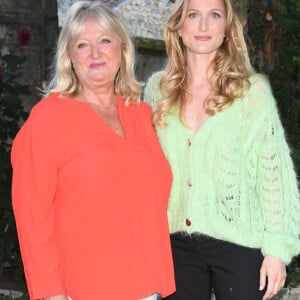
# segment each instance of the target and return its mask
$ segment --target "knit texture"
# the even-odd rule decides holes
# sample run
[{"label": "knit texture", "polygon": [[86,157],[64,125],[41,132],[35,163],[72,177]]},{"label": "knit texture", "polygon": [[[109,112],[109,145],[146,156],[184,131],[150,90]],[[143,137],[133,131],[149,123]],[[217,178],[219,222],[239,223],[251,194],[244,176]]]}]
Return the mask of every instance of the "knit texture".
[{"label": "knit texture", "polygon": [[[174,232],[178,231],[197,232],[245,246],[255,248],[261,248],[263,255],[269,254],[280,258],[286,263],[290,262],[292,258],[300,252],[300,204],[296,175],[290,155],[290,150],[287,143],[274,98],[268,81],[264,76],[257,74],[250,77],[251,87],[244,97],[236,100],[229,108],[210,117],[195,134],[191,134],[181,121],[176,107],[171,108],[170,113],[164,116],[164,120],[169,126],[156,128],[161,145],[171,166],[173,174],[173,180],[168,211],[170,231]],[[159,89],[159,80],[161,76],[161,71],[153,74],[146,85],[144,98],[146,102],[153,106],[163,99]]]}]

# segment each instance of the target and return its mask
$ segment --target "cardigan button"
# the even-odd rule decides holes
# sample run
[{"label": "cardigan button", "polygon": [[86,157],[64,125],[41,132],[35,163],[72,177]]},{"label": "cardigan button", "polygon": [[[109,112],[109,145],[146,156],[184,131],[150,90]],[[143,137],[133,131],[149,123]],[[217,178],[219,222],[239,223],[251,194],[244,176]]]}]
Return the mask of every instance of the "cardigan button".
[{"label": "cardigan button", "polygon": [[189,178],[187,181],[187,185],[190,187],[192,187],[193,183],[192,184],[192,179]]},{"label": "cardigan button", "polygon": [[186,218],[185,223],[187,224],[185,225],[189,227],[190,225],[191,227],[191,223],[190,219]]},{"label": "cardigan button", "polygon": [[192,144],[192,143],[191,139],[187,139],[187,145],[189,148]]}]

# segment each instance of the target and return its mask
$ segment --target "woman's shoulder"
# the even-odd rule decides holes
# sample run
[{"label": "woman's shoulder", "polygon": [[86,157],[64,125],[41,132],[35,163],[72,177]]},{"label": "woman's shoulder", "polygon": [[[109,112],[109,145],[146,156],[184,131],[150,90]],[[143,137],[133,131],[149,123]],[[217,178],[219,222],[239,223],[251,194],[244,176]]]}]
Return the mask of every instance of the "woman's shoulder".
[{"label": "woman's shoulder", "polygon": [[129,107],[130,109],[139,114],[145,114],[149,115],[148,114],[152,115],[152,110],[149,104],[144,102],[145,101],[142,101],[138,104],[130,104]]},{"label": "woman's shoulder", "polygon": [[256,84],[261,83],[259,84],[268,85],[266,86],[270,85],[270,82],[268,76],[264,74],[260,73],[253,73],[249,76],[249,80],[251,84]]},{"label": "woman's shoulder", "polygon": [[49,115],[49,110],[52,111],[50,110],[54,109],[57,104],[59,100],[59,94],[57,93],[55,93],[48,96],[42,97],[32,108],[30,114],[32,116],[34,116],[48,112]]},{"label": "woman's shoulder", "polygon": [[155,104],[161,101],[163,97],[160,90],[160,80],[164,72],[165,71],[157,71],[150,76],[146,83],[146,85],[144,91],[144,102],[148,103],[149,105],[153,107]]},{"label": "woman's shoulder", "polygon": [[251,92],[261,93],[272,94],[271,85],[269,79],[266,75],[259,73],[254,73],[249,77],[250,87]]},{"label": "woman's shoulder", "polygon": [[163,70],[158,70],[160,71],[157,71],[151,74],[151,75],[148,80],[148,83],[157,82],[158,84],[164,72]]},{"label": "woman's shoulder", "polygon": [[120,104],[119,109],[121,110],[125,113],[131,116],[130,118],[133,120],[147,120],[152,118],[152,109],[149,104],[145,103],[143,102],[145,101],[141,101],[138,103],[127,103],[125,98],[124,98],[119,95],[118,96],[118,100]]},{"label": "woman's shoulder", "polygon": [[32,108],[28,117],[27,122],[32,127],[38,128],[41,127],[45,128],[48,123],[54,125],[52,124],[56,124],[59,119],[60,111],[61,110],[57,108],[60,106],[61,101],[60,97],[58,93],[55,93],[48,96],[41,98]]},{"label": "woman's shoulder", "polygon": [[249,78],[250,86],[248,91],[245,96],[246,99],[245,104],[249,106],[253,109],[257,108],[258,110],[267,109],[267,110],[276,108],[276,102],[274,97],[273,94],[270,82],[267,76],[259,73],[254,73],[256,74],[252,74]]},{"label": "woman's shoulder", "polygon": [[46,142],[49,136],[48,133],[54,129],[52,128],[59,126],[57,121],[57,117],[55,109],[55,103],[58,99],[57,95],[52,95],[40,99],[32,108],[28,117],[24,122],[18,132],[14,139],[14,144],[17,141],[21,141],[28,138],[30,140]]}]

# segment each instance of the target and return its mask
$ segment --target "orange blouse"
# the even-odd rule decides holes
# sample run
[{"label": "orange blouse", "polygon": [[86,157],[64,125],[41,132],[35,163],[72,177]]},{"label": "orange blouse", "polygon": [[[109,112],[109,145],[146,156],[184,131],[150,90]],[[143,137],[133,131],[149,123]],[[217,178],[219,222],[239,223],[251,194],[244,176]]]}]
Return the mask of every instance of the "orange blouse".
[{"label": "orange blouse", "polygon": [[125,106],[125,101],[117,96],[119,115],[125,134],[123,138],[111,130],[97,115],[90,105],[70,98],[60,98],[56,93],[39,102],[33,109],[29,117],[15,138],[12,150],[13,180],[12,191],[13,205],[17,226],[20,246],[30,299],[34,299],[61,294],[66,294],[74,300],[124,299],[136,300],[158,292],[164,297],[174,292],[175,288],[167,218],[167,204],[171,183],[171,171],[160,147],[151,122],[151,109],[146,104]]}]

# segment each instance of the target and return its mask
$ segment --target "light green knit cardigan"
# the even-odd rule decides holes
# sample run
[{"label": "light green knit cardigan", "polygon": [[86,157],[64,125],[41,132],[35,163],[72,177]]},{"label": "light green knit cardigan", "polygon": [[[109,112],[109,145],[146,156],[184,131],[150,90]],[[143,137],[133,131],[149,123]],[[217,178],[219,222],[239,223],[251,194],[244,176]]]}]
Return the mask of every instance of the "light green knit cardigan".
[{"label": "light green knit cardigan", "polygon": [[[261,248],[263,255],[269,254],[280,258],[287,264],[291,261],[292,257],[300,253],[300,204],[295,171],[292,162],[289,149],[273,95],[269,83],[265,77],[257,74],[250,78],[251,86],[247,94],[242,98],[235,101],[229,108],[210,117],[195,134],[190,134],[179,118],[178,111],[172,107],[173,114],[164,115],[164,119],[168,126],[156,128],[161,145],[171,166],[173,174],[173,181],[168,210],[169,223],[171,232],[181,231],[198,232],[220,239],[253,248]],[[159,80],[162,72],[157,72],[150,77],[145,88],[144,100],[152,106],[163,99],[159,89]]]}]

